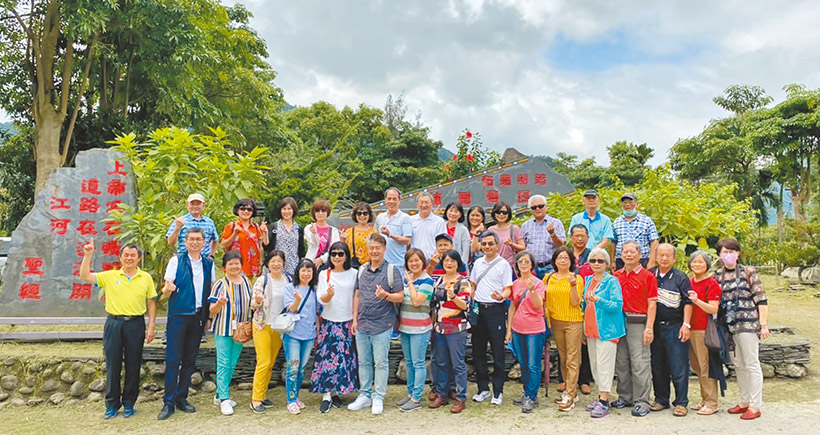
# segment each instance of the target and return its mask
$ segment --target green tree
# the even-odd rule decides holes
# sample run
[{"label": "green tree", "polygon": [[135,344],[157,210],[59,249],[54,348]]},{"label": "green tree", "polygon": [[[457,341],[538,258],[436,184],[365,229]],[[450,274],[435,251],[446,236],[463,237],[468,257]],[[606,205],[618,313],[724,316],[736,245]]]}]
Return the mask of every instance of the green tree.
[{"label": "green tree", "polygon": [[468,174],[500,165],[501,157],[497,152],[488,150],[483,144],[480,133],[465,129],[463,134],[458,137],[456,147],[457,150],[453,157],[451,162],[446,163],[444,167],[445,180],[452,180],[467,176]]},{"label": "green tree", "polygon": [[232,210],[236,200],[244,198],[260,199],[265,193],[264,173],[268,168],[261,163],[267,158],[268,150],[260,147],[244,152],[236,152],[226,133],[220,128],[210,129],[210,135],[198,135],[181,128],[162,128],[151,133],[147,142],[138,142],[135,134],[119,136],[112,142],[130,160],[136,179],[138,196],[136,209],[128,207],[112,212],[112,220],[120,222],[120,239],[135,242],[144,249],[144,268],[153,271],[159,271],[174,252],[166,243],[165,234],[174,217],[185,214],[184,199],[189,193],[200,192],[207,198],[207,215],[213,219],[219,229],[223,224],[233,220]]},{"label": "green tree", "polygon": [[595,163],[595,158],[588,158],[579,162],[577,156],[559,152],[553,160],[553,169],[566,176],[575,187],[579,189],[584,190],[596,187],[604,177],[605,169]]},{"label": "green tree", "polygon": [[624,141],[619,141],[607,148],[610,160],[610,165],[605,169],[604,174],[599,185],[607,185],[611,186],[617,184],[617,180],[627,186],[632,186],[640,183],[643,179],[645,170],[649,168],[647,163],[654,153],[653,149],[644,144],[637,145],[633,143]]},{"label": "green tree", "polygon": [[31,146],[32,132],[31,128],[25,127],[13,135],[5,130],[0,130],[0,234],[10,234],[30,209],[33,202],[35,169]]}]

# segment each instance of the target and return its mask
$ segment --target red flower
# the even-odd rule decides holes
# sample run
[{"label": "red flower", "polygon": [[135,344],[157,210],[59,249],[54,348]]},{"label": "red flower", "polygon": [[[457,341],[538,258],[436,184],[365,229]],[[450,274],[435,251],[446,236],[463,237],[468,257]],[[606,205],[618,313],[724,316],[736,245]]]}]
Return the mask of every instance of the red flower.
[{"label": "red flower", "polygon": [[472,138],[473,134],[468,130],[469,131],[466,131],[465,135],[468,139],[471,138]]},{"label": "red flower", "polygon": [[453,161],[457,161],[458,157],[458,155],[456,154],[454,155],[453,156]]},{"label": "red flower", "polygon": [[450,165],[448,164],[445,165],[445,170],[448,171],[450,171]]},{"label": "red flower", "polygon": [[467,154],[466,158],[467,162],[471,163],[473,162],[473,158],[472,154]]}]

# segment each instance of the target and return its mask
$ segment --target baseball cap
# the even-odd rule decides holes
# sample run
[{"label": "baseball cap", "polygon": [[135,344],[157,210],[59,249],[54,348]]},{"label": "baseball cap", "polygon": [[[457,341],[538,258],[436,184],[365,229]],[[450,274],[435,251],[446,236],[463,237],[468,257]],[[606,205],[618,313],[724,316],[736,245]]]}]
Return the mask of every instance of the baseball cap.
[{"label": "baseball cap", "polygon": [[623,194],[620,199],[621,201],[622,202],[626,200],[638,201],[637,200],[637,198],[635,194],[630,192]]},{"label": "baseball cap", "polygon": [[584,197],[588,196],[592,196],[599,197],[599,194],[597,190],[595,189],[589,189],[585,191],[583,195]]},{"label": "baseball cap", "polygon": [[445,233],[441,233],[435,237],[435,241],[437,242],[441,239],[446,239],[452,243],[453,241],[451,236],[448,235],[450,234]]},{"label": "baseball cap", "polygon": [[188,196],[187,201],[189,203],[193,201],[200,201],[204,203],[205,202],[205,198],[202,194],[198,193],[193,193]]}]

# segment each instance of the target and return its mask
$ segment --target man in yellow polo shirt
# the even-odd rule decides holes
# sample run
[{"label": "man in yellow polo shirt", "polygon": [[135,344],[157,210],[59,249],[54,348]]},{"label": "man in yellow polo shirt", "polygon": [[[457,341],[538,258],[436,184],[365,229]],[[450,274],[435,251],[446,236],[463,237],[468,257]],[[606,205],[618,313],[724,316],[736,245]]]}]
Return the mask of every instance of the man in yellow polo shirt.
[{"label": "man in yellow polo shirt", "polygon": [[[139,391],[139,379],[143,348],[143,341],[150,343],[154,338],[157,293],[153,279],[148,273],[139,269],[138,265],[142,254],[140,248],[132,244],[124,245],[120,251],[121,269],[94,273],[90,272],[92,256],[96,249],[92,238],[83,248],[84,257],[80,267],[80,279],[86,282],[96,284],[101,288],[100,299],[105,295],[105,309],[108,314],[104,329],[103,339],[107,378],[106,387],[106,406],[105,419],[112,419],[118,414],[120,407],[124,407],[123,416],[127,418],[134,415],[134,407]],[[120,377],[124,361],[125,368],[124,387],[120,388]],[[147,331],[144,316],[147,311],[149,319]]]}]

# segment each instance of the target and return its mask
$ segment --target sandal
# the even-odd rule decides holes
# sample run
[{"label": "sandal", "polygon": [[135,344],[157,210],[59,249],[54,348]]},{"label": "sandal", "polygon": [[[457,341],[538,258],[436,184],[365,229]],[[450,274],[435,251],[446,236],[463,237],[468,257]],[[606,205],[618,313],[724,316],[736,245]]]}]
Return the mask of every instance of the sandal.
[{"label": "sandal", "polygon": [[676,406],[673,411],[673,415],[677,417],[685,417],[688,413],[688,409],[684,406]]},{"label": "sandal", "polygon": [[718,409],[714,409],[707,406],[702,406],[697,412],[698,415],[710,415],[714,414],[718,412]]},{"label": "sandal", "polygon": [[691,410],[697,411],[704,407],[704,403],[702,402],[698,403],[691,406],[690,407]]}]

